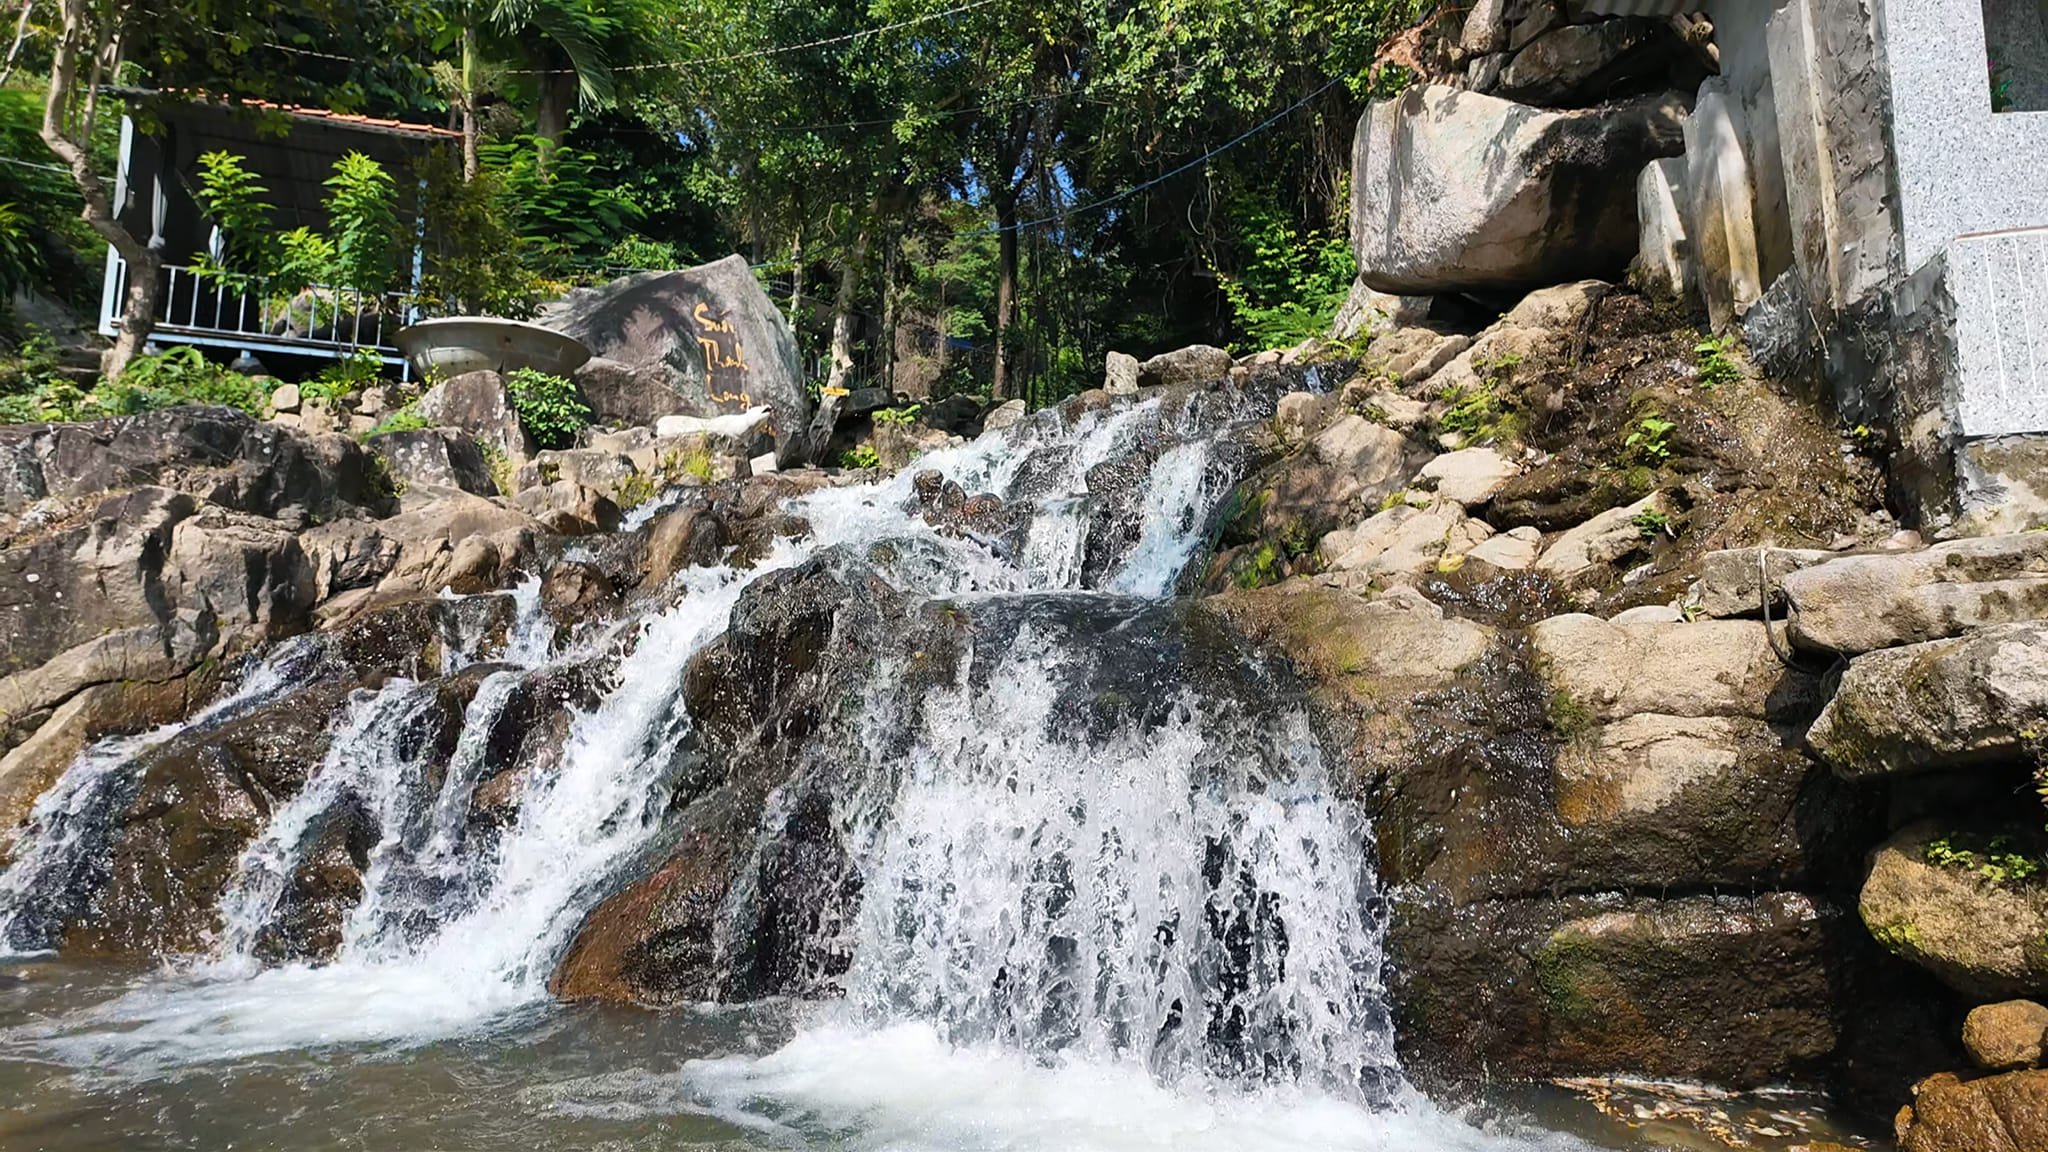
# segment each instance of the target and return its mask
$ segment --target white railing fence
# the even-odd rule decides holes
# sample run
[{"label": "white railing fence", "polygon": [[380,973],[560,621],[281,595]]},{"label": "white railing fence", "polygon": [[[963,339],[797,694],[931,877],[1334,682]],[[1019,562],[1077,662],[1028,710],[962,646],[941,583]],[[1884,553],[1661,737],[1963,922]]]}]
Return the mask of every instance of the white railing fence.
[{"label": "white railing fence", "polygon": [[[260,353],[265,350],[339,359],[367,349],[393,365],[404,363],[394,340],[399,329],[425,316],[418,298],[407,292],[372,293],[345,287],[313,285],[287,297],[270,292],[264,278],[251,278],[244,287],[231,287],[191,266],[166,265],[161,268],[154,339]],[[100,329],[108,336],[118,333],[128,280],[127,262],[110,252]]]}]

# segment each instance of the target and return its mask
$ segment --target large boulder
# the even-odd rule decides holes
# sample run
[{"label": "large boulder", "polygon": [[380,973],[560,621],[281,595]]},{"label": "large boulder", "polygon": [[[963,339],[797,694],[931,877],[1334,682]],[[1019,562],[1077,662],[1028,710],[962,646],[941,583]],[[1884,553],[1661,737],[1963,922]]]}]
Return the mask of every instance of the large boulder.
[{"label": "large boulder", "polygon": [[1978,1006],[1964,1020],[1963,1043],[1978,1067],[1994,1071],[2035,1067],[2044,1056],[2044,1040],[2048,1040],[2048,1008],[2031,1000],[2014,1000]]},{"label": "large boulder", "polygon": [[785,318],[759,285],[742,256],[735,256],[686,270],[637,273],[593,288],[578,290],[544,308],[539,322],[583,342],[602,363],[585,369],[578,377],[601,422],[650,425],[663,415],[713,416],[741,412],[758,405],[768,405],[778,452],[786,461],[812,417],[795,339]]},{"label": "large boulder", "polygon": [[1804,721],[1820,698],[1814,678],[1785,668],[1771,648],[1765,628],[1760,622],[1724,621],[1658,624],[1620,624],[1580,613],[1544,619],[1529,630],[1537,671],[1550,688],[1556,707],[1602,722],[1644,713],[1683,717],[1727,716],[1779,721]]},{"label": "large boulder", "polygon": [[1835,695],[1808,732],[1808,743],[1845,778],[1866,778],[1937,769],[1961,768],[2019,759],[2048,722],[2048,622],[1994,626],[1960,637],[1868,653],[1852,660]]},{"label": "large boulder", "polygon": [[1971,628],[2048,617],[2048,533],[2023,533],[1954,540],[1916,552],[1847,556],[1787,574],[1782,584],[1791,606],[1791,639],[1804,646],[1848,654],[1956,636]]},{"label": "large boulder", "polygon": [[1194,345],[1154,356],[1138,365],[1135,380],[1135,387],[1196,387],[1215,383],[1227,377],[1235,361],[1226,350],[1206,345]]},{"label": "large boulder", "polygon": [[1503,99],[1432,85],[1372,105],[1359,122],[1353,150],[1353,242],[1363,283],[1384,293],[1421,294],[1498,290],[1597,276],[1614,278],[1638,251],[1634,179],[1647,162],[1683,151],[1682,108],[1674,102],[1654,101],[1572,112],[1545,112]]}]

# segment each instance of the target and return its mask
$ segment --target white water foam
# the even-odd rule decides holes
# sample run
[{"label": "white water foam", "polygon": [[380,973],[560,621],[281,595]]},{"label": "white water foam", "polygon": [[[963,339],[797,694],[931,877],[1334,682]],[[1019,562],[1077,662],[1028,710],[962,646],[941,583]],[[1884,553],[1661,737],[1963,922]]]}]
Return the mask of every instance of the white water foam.
[{"label": "white water foam", "polygon": [[804,1028],[790,1044],[766,1056],[692,1060],[681,1070],[681,1090],[668,1099],[650,1090],[650,1112],[691,1104],[734,1124],[769,1132],[780,1143],[863,1152],[1468,1152],[1587,1152],[1587,1145],[1570,1137],[1524,1130],[1484,1130],[1407,1090],[1386,1107],[1370,1108],[1286,1085],[1248,1092],[1194,1082],[1163,1083],[1141,1064],[1064,1056],[1048,1060],[992,1045],[949,1045],[929,1024],[903,1023],[873,1030],[824,1023]]}]

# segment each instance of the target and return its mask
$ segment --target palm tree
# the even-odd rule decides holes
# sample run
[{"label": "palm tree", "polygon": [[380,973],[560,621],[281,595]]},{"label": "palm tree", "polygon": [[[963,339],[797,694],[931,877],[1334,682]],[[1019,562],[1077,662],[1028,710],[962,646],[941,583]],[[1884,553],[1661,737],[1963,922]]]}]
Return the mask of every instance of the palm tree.
[{"label": "palm tree", "polygon": [[435,73],[461,111],[465,178],[474,178],[478,169],[478,108],[482,95],[505,88],[507,79],[516,76],[533,80],[536,135],[548,148],[561,142],[573,104],[600,109],[616,101],[613,60],[631,56],[646,41],[638,34],[645,25],[643,0],[468,0],[459,9],[460,43],[459,64],[438,66]]}]

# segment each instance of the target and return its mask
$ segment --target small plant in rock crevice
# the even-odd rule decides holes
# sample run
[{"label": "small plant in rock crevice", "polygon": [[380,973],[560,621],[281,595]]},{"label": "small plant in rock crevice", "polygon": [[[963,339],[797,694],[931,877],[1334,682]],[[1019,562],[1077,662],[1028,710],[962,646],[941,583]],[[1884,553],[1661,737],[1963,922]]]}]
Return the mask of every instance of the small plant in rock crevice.
[{"label": "small plant in rock crevice", "polygon": [[1673,535],[1670,518],[1664,513],[1655,509],[1647,509],[1631,518],[1631,522],[1646,540],[1652,540],[1661,535]]},{"label": "small plant in rock crevice", "polygon": [[1708,390],[1740,379],[1740,368],[1730,354],[1734,342],[1729,336],[1703,338],[1694,348],[1697,381],[1700,387]]},{"label": "small plant in rock crevice", "polygon": [[878,424],[901,426],[907,426],[915,422],[921,410],[921,405],[913,404],[905,407],[895,408],[884,408],[873,412],[871,418]]},{"label": "small plant in rock crevice", "polygon": [[878,451],[871,445],[862,444],[847,450],[841,457],[841,467],[853,470],[864,470],[878,468],[881,462]]},{"label": "small plant in rock crevice", "polygon": [[416,404],[408,404],[394,411],[388,415],[367,433],[364,438],[390,433],[420,431],[430,427],[429,423],[419,411]]},{"label": "small plant in rock crevice", "polygon": [[1654,412],[1638,420],[1635,428],[1624,441],[1624,447],[1631,458],[1653,467],[1660,466],[1669,460],[1672,454],[1670,435],[1677,425]]},{"label": "small plant in rock crevice", "polygon": [[1516,416],[1505,407],[1491,383],[1474,388],[1454,387],[1446,391],[1444,399],[1448,406],[1437,422],[1439,431],[1452,433],[1476,443],[1511,439],[1520,431]]},{"label": "small plant in rock crevice", "polygon": [[2012,836],[2003,833],[1984,836],[1958,833],[1940,836],[1928,842],[1923,849],[1923,860],[1932,865],[1966,871],[1994,885],[2005,886],[2026,883],[2042,874],[2043,864],[2040,856],[2029,852]]},{"label": "small plant in rock crevice", "polygon": [[507,397],[522,427],[542,449],[560,449],[573,445],[577,434],[590,424],[592,413],[576,386],[568,379],[529,368],[520,368],[505,379]]}]

